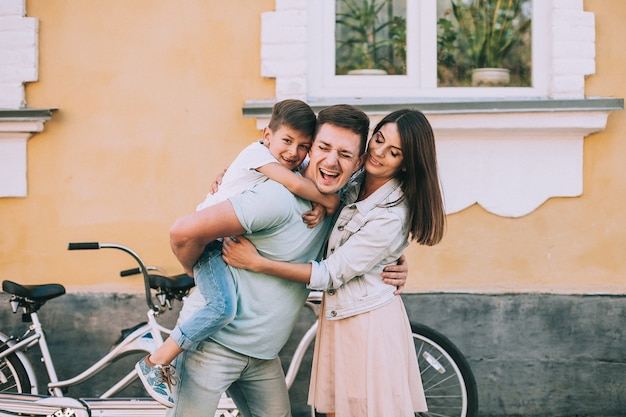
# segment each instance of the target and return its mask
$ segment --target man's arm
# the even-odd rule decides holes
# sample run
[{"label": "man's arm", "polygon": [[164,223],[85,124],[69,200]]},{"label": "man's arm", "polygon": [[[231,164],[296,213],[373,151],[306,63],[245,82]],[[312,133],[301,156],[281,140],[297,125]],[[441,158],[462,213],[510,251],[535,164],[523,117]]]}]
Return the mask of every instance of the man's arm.
[{"label": "man's arm", "polygon": [[188,275],[193,276],[193,267],[201,255],[206,244],[220,237],[240,235],[246,232],[240,223],[230,202],[227,200],[218,204],[214,205],[180,218],[170,227],[170,242],[172,250]]}]

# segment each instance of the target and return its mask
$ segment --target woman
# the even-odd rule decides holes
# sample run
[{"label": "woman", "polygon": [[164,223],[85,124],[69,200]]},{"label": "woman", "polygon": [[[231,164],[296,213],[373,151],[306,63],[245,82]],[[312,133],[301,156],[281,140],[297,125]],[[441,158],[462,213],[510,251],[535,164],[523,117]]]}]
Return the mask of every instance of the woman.
[{"label": "woman", "polygon": [[395,262],[408,244],[409,237],[420,244],[434,245],[443,238],[445,219],[437,169],[434,135],[430,125],[422,113],[415,110],[404,109],[393,112],[381,120],[375,128],[365,156],[364,171],[345,188],[343,206],[329,238],[327,258],[322,261],[303,264],[280,262],[262,257],[249,242],[242,238],[235,242],[227,238],[223,250],[224,260],[231,265],[306,283],[312,289],[325,291],[315,349],[309,396],[309,402],[320,412],[331,416],[408,417],[427,409],[408,319],[404,306],[394,287],[384,284],[379,278],[384,266]]}]

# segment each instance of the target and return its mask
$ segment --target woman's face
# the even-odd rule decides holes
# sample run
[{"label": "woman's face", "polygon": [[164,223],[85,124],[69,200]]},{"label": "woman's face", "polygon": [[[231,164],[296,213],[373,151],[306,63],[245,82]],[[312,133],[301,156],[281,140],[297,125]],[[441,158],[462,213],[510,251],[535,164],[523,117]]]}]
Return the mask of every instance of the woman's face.
[{"label": "woman's face", "polygon": [[365,164],[365,168],[368,174],[383,179],[388,179],[396,176],[404,167],[401,141],[396,123],[386,123],[381,129],[374,134],[369,142],[367,155]]}]

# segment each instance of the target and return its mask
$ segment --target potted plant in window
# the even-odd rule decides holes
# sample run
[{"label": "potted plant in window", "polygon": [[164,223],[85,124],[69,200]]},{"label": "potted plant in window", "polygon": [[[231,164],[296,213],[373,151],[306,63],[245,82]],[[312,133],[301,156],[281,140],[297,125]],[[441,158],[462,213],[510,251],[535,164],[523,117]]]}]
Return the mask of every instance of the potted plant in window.
[{"label": "potted plant in window", "polygon": [[509,70],[504,67],[504,61],[514,47],[520,43],[528,33],[531,25],[531,20],[524,12],[523,7],[526,0],[451,0],[452,10],[459,26],[459,37],[465,42],[474,65],[474,69],[472,73],[472,85],[504,85],[509,83]]},{"label": "potted plant in window", "polygon": [[394,51],[400,45],[406,45],[406,29],[398,25],[406,24],[404,19],[393,14],[393,4],[391,0],[342,0],[337,4],[336,23],[336,51],[337,73],[360,74],[384,74],[400,72],[405,65],[404,61],[406,53],[402,50]]}]

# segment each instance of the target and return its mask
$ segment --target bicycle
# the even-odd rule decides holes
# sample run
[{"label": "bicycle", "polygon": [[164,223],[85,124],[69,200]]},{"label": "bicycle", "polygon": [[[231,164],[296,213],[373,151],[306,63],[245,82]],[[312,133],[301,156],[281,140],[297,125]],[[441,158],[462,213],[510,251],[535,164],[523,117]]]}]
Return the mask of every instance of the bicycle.
[{"label": "bicycle", "polygon": [[[13,417],[17,415],[79,417],[98,416],[103,417],[145,415],[156,416],[165,414],[165,407],[150,398],[123,398],[113,397],[138,378],[134,368],[97,398],[74,398],[64,396],[64,390],[92,378],[109,365],[122,357],[132,353],[148,353],[153,351],[171,331],[158,323],[157,318],[171,308],[174,300],[183,301],[194,285],[193,279],[185,274],[167,276],[157,267],[146,266],[136,253],[124,246],[110,243],[69,243],[68,250],[118,249],[131,255],[138,264],[138,268],[122,271],[119,275],[143,274],[148,321],[122,331],[122,335],[108,353],[86,370],[70,379],[59,381],[53,359],[50,354],[44,328],[37,313],[45,302],[65,294],[65,288],[59,284],[49,284],[24,286],[11,281],[3,281],[3,291],[11,295],[10,302],[14,314],[21,309],[23,321],[30,323],[24,334],[18,337],[0,334],[0,417]],[[476,385],[471,369],[461,352],[446,337],[422,324],[412,324],[413,333],[429,412],[416,414],[422,416],[476,417],[478,407]],[[318,324],[317,319],[307,330],[298,343],[286,373],[287,386],[291,389],[306,352],[314,339]],[[34,369],[25,352],[37,344],[48,376],[47,395],[40,394]],[[241,415],[230,398],[222,396],[216,416],[233,417]],[[305,305],[318,316],[321,293],[312,292]],[[153,290],[157,304],[153,303]],[[311,416],[317,415],[311,410]]]}]

